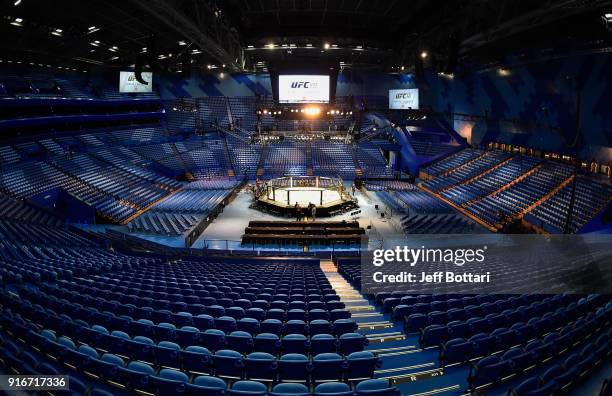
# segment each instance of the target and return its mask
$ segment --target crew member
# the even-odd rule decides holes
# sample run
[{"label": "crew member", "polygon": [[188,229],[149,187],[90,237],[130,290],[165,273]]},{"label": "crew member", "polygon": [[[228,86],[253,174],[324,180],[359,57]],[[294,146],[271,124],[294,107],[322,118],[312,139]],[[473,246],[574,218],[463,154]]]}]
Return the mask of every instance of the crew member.
[{"label": "crew member", "polygon": [[297,201],[294,207],[295,212],[296,216],[296,221],[300,221],[301,219],[301,211],[302,211],[300,206],[298,202]]}]

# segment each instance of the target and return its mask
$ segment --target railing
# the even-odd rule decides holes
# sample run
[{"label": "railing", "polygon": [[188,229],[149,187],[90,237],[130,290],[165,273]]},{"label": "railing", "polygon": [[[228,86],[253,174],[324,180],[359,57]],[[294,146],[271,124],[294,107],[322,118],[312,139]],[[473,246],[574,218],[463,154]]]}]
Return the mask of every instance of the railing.
[{"label": "railing", "polygon": [[[293,255],[297,253],[303,254],[323,252],[333,255],[339,252],[361,252],[362,248],[348,247],[343,244],[331,242],[329,245],[322,246],[300,245],[289,246],[285,245],[262,245],[255,243],[244,243],[240,240],[220,239],[201,239],[194,244],[193,250],[200,251],[224,251],[237,254],[249,252],[258,255],[273,253],[281,255]],[[379,241],[383,241],[377,231],[375,231],[379,237]]]}]

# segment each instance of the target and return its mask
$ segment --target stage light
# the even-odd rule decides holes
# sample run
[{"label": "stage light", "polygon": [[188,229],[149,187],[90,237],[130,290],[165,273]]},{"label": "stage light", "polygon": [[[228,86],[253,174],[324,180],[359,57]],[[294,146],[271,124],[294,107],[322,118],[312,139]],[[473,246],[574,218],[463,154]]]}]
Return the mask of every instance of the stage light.
[{"label": "stage light", "polygon": [[508,69],[502,67],[500,68],[499,68],[498,72],[500,76],[508,76],[510,74],[508,70]]},{"label": "stage light", "polygon": [[21,18],[16,18],[11,22],[11,26],[12,25],[20,27],[22,26],[23,19]]},{"label": "stage light", "polygon": [[422,51],[420,55],[422,59],[424,59],[428,57],[428,53],[426,51]]},{"label": "stage light", "polygon": [[184,46],[188,44],[183,40],[179,40],[181,41],[178,41],[178,45],[180,46]]},{"label": "stage light", "polygon": [[303,111],[309,116],[316,116],[320,114],[321,110],[319,107],[311,106],[313,107],[308,107]]},{"label": "stage light", "polygon": [[248,44],[247,48],[251,49],[255,47],[253,45],[249,45]]},{"label": "stage light", "polygon": [[22,0],[17,0],[14,2],[14,6],[19,6],[21,4]]},{"label": "stage light", "polygon": [[612,13],[606,13],[605,12],[604,17],[608,22],[612,22]]},{"label": "stage light", "polygon": [[330,44],[329,43],[325,43],[324,45],[324,49],[329,49],[330,48]]},{"label": "stage light", "polygon": [[269,49],[273,49],[275,46],[275,44],[274,43],[271,43],[267,44],[267,46]]},{"label": "stage light", "polygon": [[265,108],[263,111],[264,114],[267,114],[268,112]]},{"label": "stage light", "polygon": [[58,28],[56,29],[54,29],[51,33],[51,34],[56,36],[61,37],[63,33],[63,30]]}]

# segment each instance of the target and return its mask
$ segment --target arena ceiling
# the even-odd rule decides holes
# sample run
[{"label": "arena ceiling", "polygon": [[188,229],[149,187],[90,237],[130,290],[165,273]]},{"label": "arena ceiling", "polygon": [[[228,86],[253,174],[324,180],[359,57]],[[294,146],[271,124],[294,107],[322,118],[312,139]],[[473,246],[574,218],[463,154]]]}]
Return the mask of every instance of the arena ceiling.
[{"label": "arena ceiling", "polygon": [[442,1],[418,0],[98,0],[3,0],[1,6],[4,17],[0,29],[3,39],[0,45],[5,56],[84,67],[91,65],[120,66],[134,64],[138,59],[146,63],[156,62],[161,68],[181,70],[184,64],[202,68],[213,67],[231,70],[264,70],[269,62],[287,59],[311,61],[321,60],[338,62],[342,67],[356,67],[390,71],[403,67],[410,71],[424,51],[430,66],[442,69],[461,61],[489,62],[498,60],[511,51],[530,52],[559,47],[593,45],[603,47],[610,43],[610,27],[602,16],[612,11],[612,1],[592,0],[543,1],[521,0],[452,0]]}]

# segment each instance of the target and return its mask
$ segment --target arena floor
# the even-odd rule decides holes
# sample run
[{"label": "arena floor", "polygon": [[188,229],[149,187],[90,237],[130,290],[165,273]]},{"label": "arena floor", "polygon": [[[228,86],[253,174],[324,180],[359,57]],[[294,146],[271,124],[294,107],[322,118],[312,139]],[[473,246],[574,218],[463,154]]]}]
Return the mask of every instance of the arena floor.
[{"label": "arena floor", "polygon": [[[206,229],[194,244],[192,248],[202,248],[206,246],[221,249],[226,247],[235,248],[240,244],[240,240],[245,228],[251,220],[282,220],[287,218],[275,216],[250,208],[253,201],[252,195],[244,190],[238,193],[236,197],[213,222]],[[378,202],[375,193],[369,192],[366,196],[362,191],[357,191],[356,196],[361,212],[356,218],[347,213],[338,216],[326,217],[325,220],[333,221],[350,220],[356,219],[363,228],[372,225],[383,238],[392,236],[396,232],[391,223],[386,219],[381,219],[380,215],[375,206]]]}]

